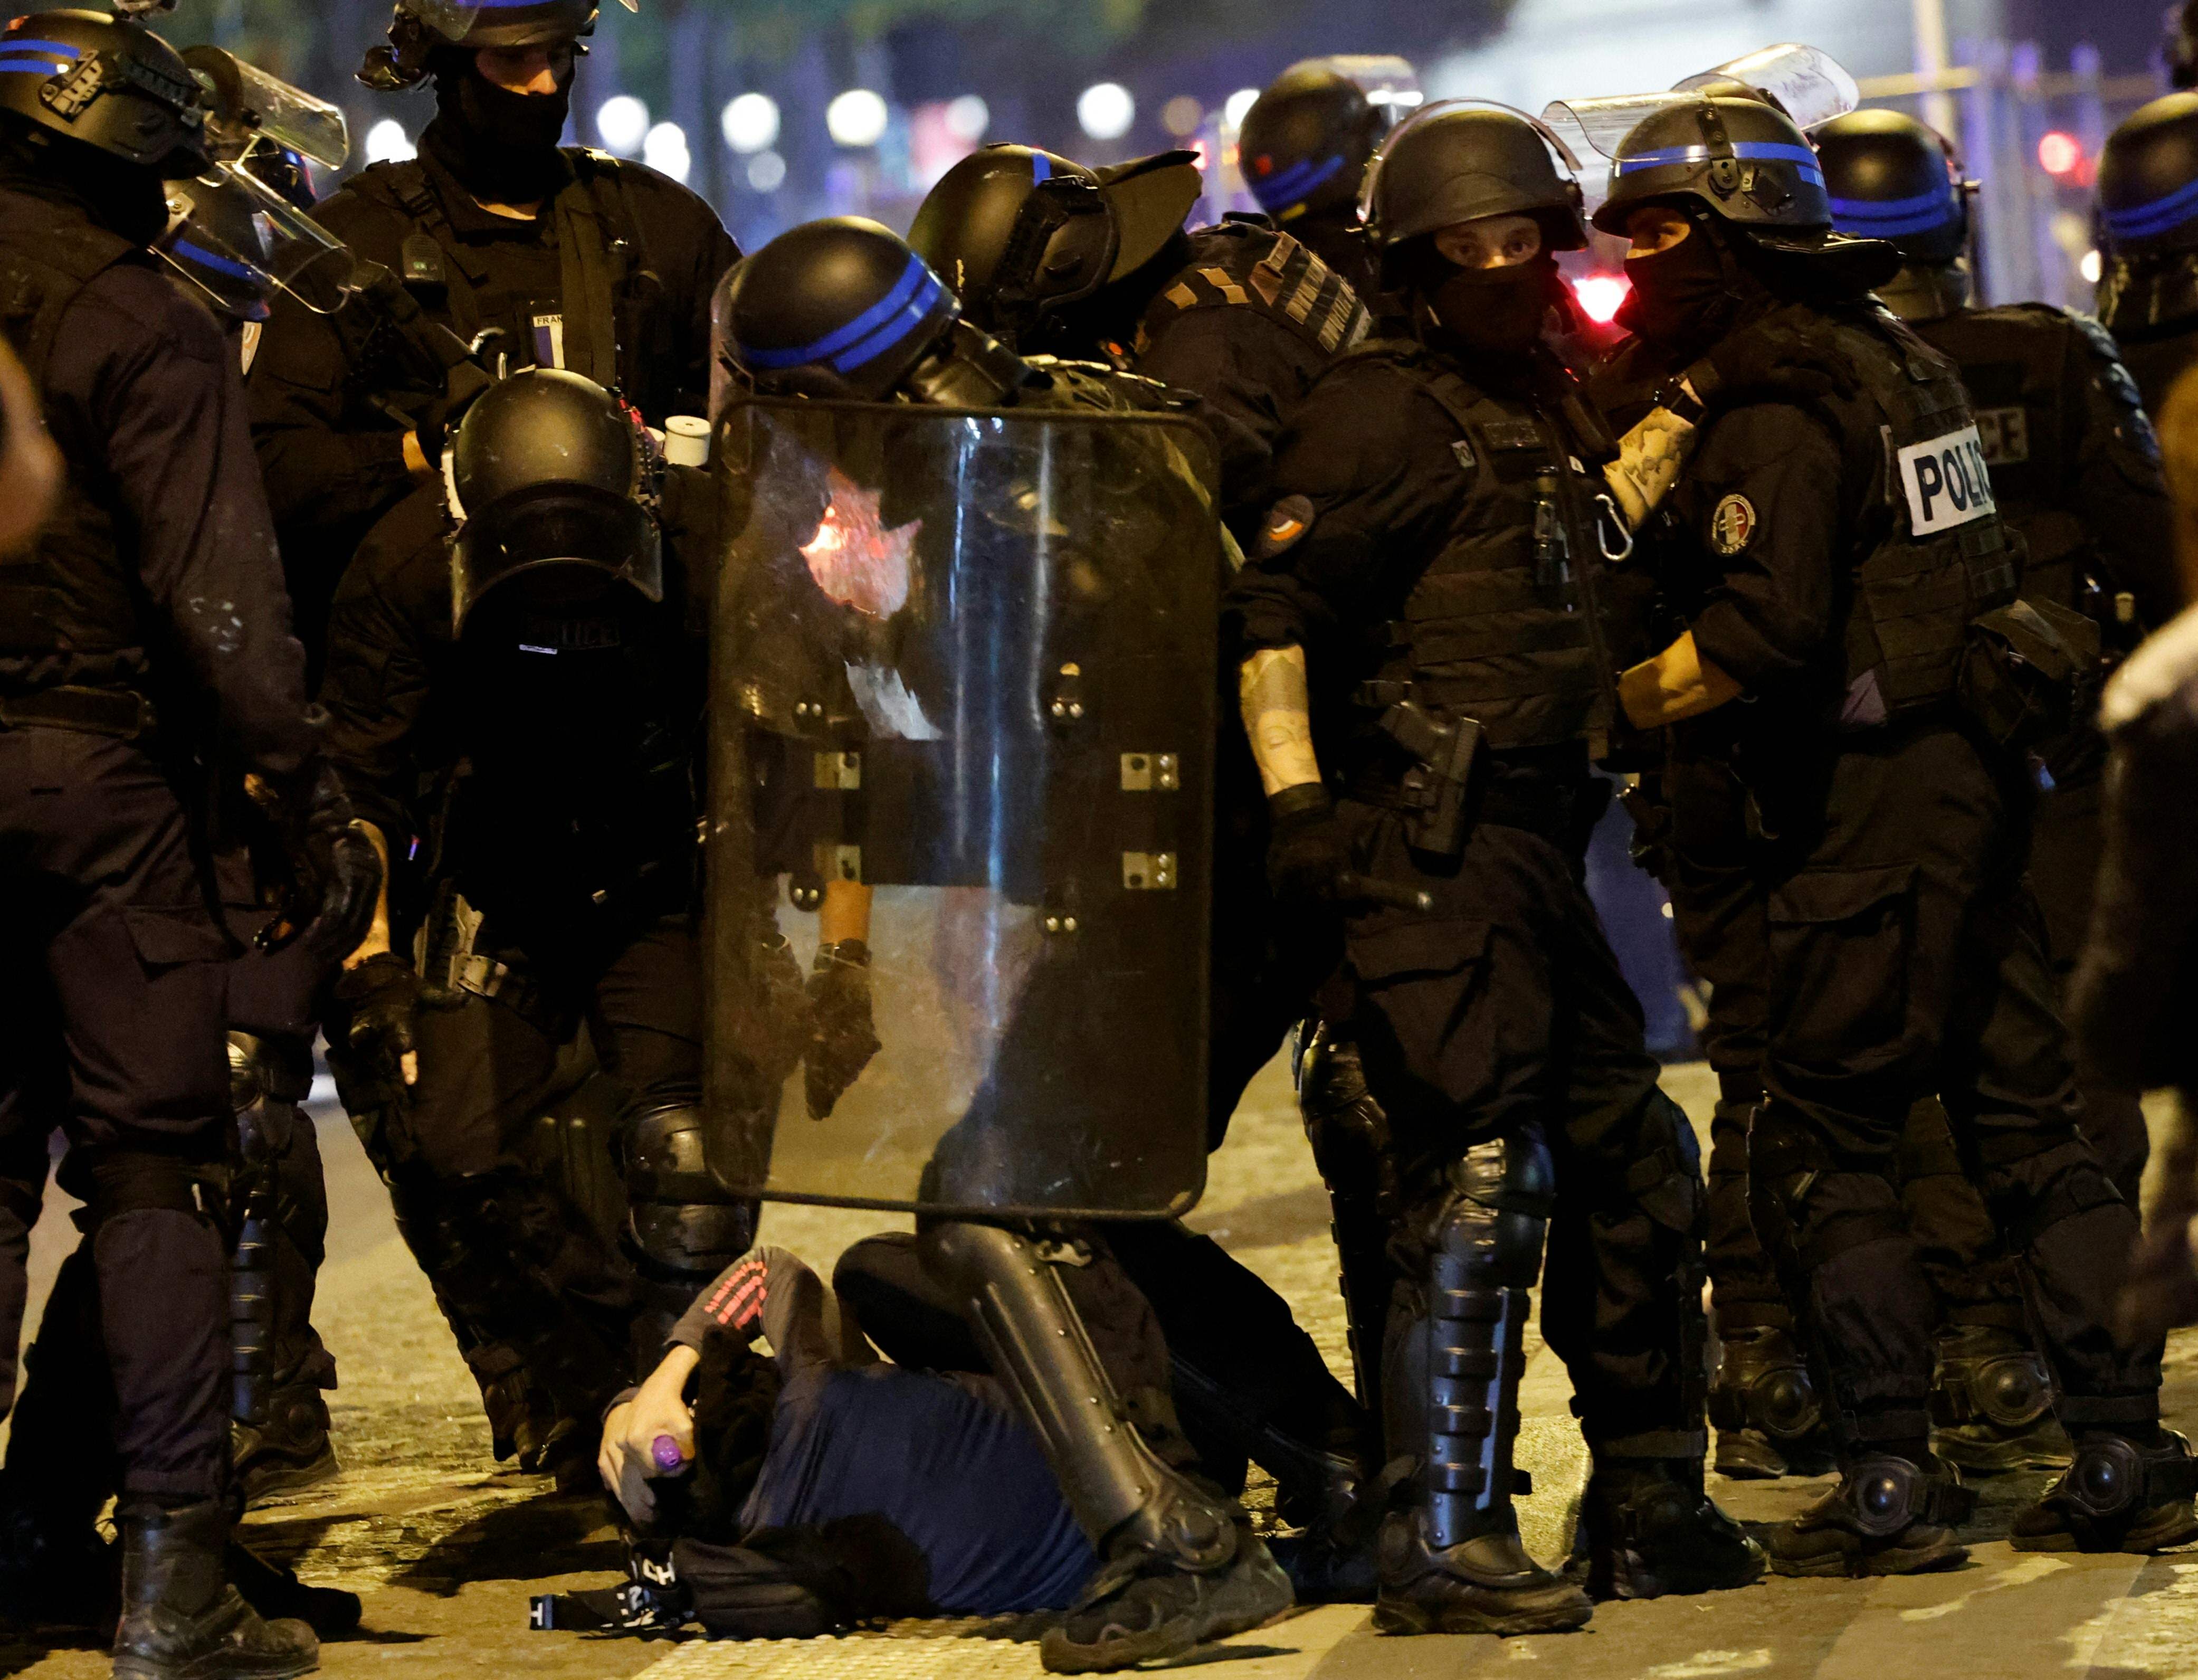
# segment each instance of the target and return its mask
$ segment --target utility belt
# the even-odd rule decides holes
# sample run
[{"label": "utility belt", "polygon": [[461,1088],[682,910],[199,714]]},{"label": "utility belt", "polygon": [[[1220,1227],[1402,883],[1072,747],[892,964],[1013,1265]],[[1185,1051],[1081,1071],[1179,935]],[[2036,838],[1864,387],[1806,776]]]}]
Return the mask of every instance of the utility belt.
[{"label": "utility belt", "polygon": [[151,701],[136,691],[61,685],[20,696],[0,696],[0,730],[39,727],[59,729],[129,741],[151,741],[157,733],[157,713]]}]

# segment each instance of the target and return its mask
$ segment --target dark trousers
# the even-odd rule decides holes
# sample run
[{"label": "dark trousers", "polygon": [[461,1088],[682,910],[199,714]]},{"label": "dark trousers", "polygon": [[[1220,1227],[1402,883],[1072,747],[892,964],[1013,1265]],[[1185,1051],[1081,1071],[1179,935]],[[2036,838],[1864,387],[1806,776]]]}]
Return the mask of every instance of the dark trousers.
[{"label": "dark trousers", "polygon": [[93,1298],[115,1408],[116,1484],[124,1493],[188,1501],[218,1494],[228,1468],[228,1258],[204,1181],[218,1177],[230,1109],[224,1033],[227,941],[215,921],[184,810],[162,770],[137,745],[70,730],[0,730],[0,892],[12,909],[0,926],[0,966],[17,1018],[0,1043],[0,1357],[10,1371],[26,1296],[23,1258],[44,1180],[48,1136],[59,1126],[69,1142],[62,1182],[90,1204],[78,1264]]},{"label": "dark trousers", "polygon": [[1939,1096],[1963,1160],[2022,1270],[2033,1318],[2065,1394],[2064,1421],[2144,1426],[2156,1415],[2160,1347],[2125,1345],[2110,1329],[2112,1295],[2137,1223],[2078,1126],[2082,1107],[2038,911],[2023,881],[2027,814],[2021,782],[1954,729],[1922,723],[1844,740],[1825,765],[1814,820],[1793,830],[1784,865],[1768,881],[1769,969],[1763,1068],[1766,1099],[1749,1143],[1760,1224],[1771,1219],[1843,1411],[1862,1439],[1920,1438],[1938,1311],[1898,1188],[1901,1141],[1917,1100]]}]

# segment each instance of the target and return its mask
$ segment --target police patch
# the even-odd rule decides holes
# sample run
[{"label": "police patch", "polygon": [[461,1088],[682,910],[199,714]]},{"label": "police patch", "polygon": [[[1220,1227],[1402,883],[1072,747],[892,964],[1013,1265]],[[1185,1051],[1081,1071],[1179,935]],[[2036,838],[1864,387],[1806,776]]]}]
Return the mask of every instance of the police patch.
[{"label": "police patch", "polygon": [[1304,538],[1314,522],[1315,512],[1309,498],[1300,494],[1285,497],[1273,507],[1261,529],[1257,549],[1263,559],[1283,553]]},{"label": "police patch", "polygon": [[1718,555],[1727,556],[1736,555],[1747,547],[1759,530],[1759,518],[1751,501],[1742,494],[1728,494],[1716,505],[1708,524],[1711,545]]}]

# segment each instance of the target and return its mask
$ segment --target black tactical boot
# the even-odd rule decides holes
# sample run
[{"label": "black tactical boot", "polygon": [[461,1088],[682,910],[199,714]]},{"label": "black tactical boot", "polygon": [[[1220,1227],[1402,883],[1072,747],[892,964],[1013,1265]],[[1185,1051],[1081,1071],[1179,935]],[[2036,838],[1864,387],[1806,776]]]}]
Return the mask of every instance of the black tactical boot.
[{"label": "black tactical boot", "polygon": [[1789,1329],[1783,1325],[1760,1323],[1720,1327],[1721,1358],[1708,1398],[1709,1419],[1717,1429],[1714,1468],[1718,1474],[1739,1480],[1825,1474],[1835,1466],[1814,1386]]},{"label": "black tactical boot", "polygon": [[2152,1553],[2198,1538],[2198,1514],[2194,1514],[2193,1493],[2198,1491],[2198,1461],[2193,1461],[2188,1439],[2174,1431],[2160,1430],[2158,1443],[2145,1446],[2118,1434],[2088,1434],[2075,1444],[2073,1461],[2036,1503],[2018,1513],[2010,1528],[2010,1544],[2020,1550]]},{"label": "black tactical boot", "polygon": [[1969,1555],[1954,1532],[1973,1513],[1976,1496],[1961,1485],[1957,1472],[1934,1461],[1924,1465],[1887,1455],[1875,1454],[1859,1458],[1846,1468],[1838,1485],[1810,1504],[1794,1520],[1758,1531],[1773,1572],[1784,1576],[1866,1576],[1916,1573],[1957,1567]]},{"label": "black tactical boot", "polygon": [[224,1564],[230,1583],[253,1610],[266,1619],[289,1619],[305,1623],[320,1640],[339,1638],[357,1630],[363,1608],[359,1596],[344,1590],[317,1586],[303,1582],[291,1568],[270,1562],[233,1538],[224,1550]]},{"label": "black tactical boot", "polygon": [[1655,1598],[1667,1594],[1686,1595],[1746,1586],[1762,1578],[1767,1564],[1765,1551],[1705,1495],[1700,1460],[1614,1460],[1596,1462],[1583,1498],[1567,1576],[1582,1584],[1594,1600]]},{"label": "black tactical boot", "polygon": [[264,1621],[225,1579],[223,1562],[230,1519],[219,1502],[211,1500],[170,1511],[149,1502],[131,1501],[118,1512],[123,1551],[123,1608],[113,1648],[115,1680],[290,1680],[317,1667],[318,1642],[305,1623],[291,1620]]},{"label": "black tactical boot", "polygon": [[299,1490],[334,1478],[340,1470],[329,1439],[329,1416],[321,1390],[309,1384],[294,1383],[277,1387],[268,1399],[266,1420],[259,1425],[232,1424],[233,1473],[247,1509],[277,1493]]},{"label": "black tactical boot", "polygon": [[2052,1413],[2053,1386],[2044,1360],[2015,1332],[1986,1325],[1959,1324],[1947,1327],[1936,1343],[1934,1381],[1930,1398],[1933,1452],[1968,1476],[1991,1476],[2027,1468],[2064,1468],[2073,1456],[2073,1445]]},{"label": "black tactical boot", "polygon": [[1588,1624],[1594,1606],[1581,1588],[1544,1568],[1525,1552],[1514,1526],[1438,1549],[1429,1543],[1421,1511],[1391,1512],[1383,1522],[1379,1540],[1380,1590],[1374,1615],[1375,1626],[1385,1634],[1478,1633],[1511,1635],[1573,1631]]}]

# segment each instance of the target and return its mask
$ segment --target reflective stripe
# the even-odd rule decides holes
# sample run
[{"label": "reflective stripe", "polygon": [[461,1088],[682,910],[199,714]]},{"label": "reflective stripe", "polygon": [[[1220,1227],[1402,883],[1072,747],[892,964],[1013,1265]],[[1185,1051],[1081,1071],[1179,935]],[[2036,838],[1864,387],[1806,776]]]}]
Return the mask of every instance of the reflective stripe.
[{"label": "reflective stripe", "polygon": [[1049,158],[1041,152],[1033,151],[1032,159],[1033,184],[1043,183],[1051,178],[1052,172]]},{"label": "reflective stripe", "polygon": [[898,343],[930,309],[943,288],[919,257],[911,255],[906,269],[888,295],[845,326],[804,346],[772,350],[741,346],[741,358],[751,366],[765,369],[783,369],[829,360],[842,373],[864,364]]},{"label": "reflective stripe", "polygon": [[170,247],[172,253],[217,272],[256,282],[267,277],[263,271],[249,264],[223,257],[179,237]]},{"label": "reflective stripe", "polygon": [[2144,237],[2168,231],[2198,215],[2198,181],[2194,181],[2163,197],[2123,209],[2106,209],[2104,218],[2108,235],[2116,241]]},{"label": "reflective stripe", "polygon": [[1796,146],[1784,142],[1732,142],[1729,154],[1704,145],[1665,148],[1617,160],[1614,172],[1622,175],[1655,167],[1705,162],[1724,154],[1747,160],[1786,161],[1796,164],[1805,179],[1822,186],[1822,171],[1814,150],[1806,145]]},{"label": "reflective stripe", "polygon": [[1929,192],[1906,199],[1890,201],[1832,198],[1828,201],[1835,226],[1842,230],[1870,236],[1890,237],[1932,230],[1955,219],[1957,208],[1951,193]]},{"label": "reflective stripe", "polygon": [[1340,154],[1322,160],[1305,160],[1267,179],[1251,183],[1255,197],[1271,212],[1298,203],[1336,175],[1345,166],[1346,159]]},{"label": "reflective stripe", "polygon": [[41,39],[20,39],[0,35],[0,55],[37,51],[73,62],[81,57],[83,49],[67,44]]}]

